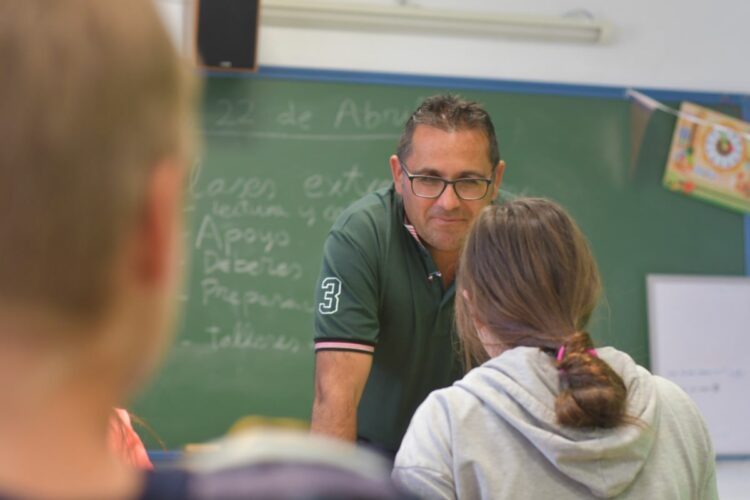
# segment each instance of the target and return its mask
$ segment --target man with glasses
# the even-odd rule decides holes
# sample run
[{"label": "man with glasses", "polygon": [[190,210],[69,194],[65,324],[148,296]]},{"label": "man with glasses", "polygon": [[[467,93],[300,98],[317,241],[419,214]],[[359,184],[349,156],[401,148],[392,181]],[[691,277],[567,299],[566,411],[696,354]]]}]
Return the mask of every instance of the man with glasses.
[{"label": "man with glasses", "polygon": [[454,350],[453,322],[455,289],[454,279],[461,246],[473,220],[497,195],[505,165],[500,159],[494,128],[488,113],[477,104],[447,94],[426,99],[408,120],[396,153],[389,160],[394,183],[391,187],[367,195],[348,208],[332,227],[325,245],[323,263],[316,293],[315,342],[316,355],[315,394],[312,415],[312,430],[351,441],[363,441],[393,457],[415,410],[431,391],[451,384],[462,375],[462,367]]}]

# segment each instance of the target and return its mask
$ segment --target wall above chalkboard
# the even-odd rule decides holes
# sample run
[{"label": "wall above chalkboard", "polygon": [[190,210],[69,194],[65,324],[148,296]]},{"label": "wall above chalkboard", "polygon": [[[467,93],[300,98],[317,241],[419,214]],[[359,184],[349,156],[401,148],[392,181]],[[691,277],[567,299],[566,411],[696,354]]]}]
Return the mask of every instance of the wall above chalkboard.
[{"label": "wall above chalkboard", "polygon": [[[133,410],[152,425],[171,449],[223,434],[238,418],[247,415],[282,416],[306,420],[309,416],[313,381],[312,323],[313,293],[327,231],[341,210],[363,194],[390,183],[388,157],[394,152],[404,121],[424,97],[448,90],[482,102],[494,118],[502,156],[508,164],[500,196],[525,194],[551,197],[569,208],[589,238],[603,274],[607,294],[591,328],[597,343],[620,347],[642,363],[648,363],[644,277],[647,272],[676,273],[742,274],[742,217],[698,204],[664,191],[660,182],[674,121],[667,116],[655,116],[646,133],[641,153],[634,170],[629,163],[629,113],[623,90],[594,88],[465,82],[454,80],[415,80],[397,76],[304,72],[270,75],[245,78],[211,77],[206,80],[202,124],[205,148],[191,175],[185,242],[192,254],[187,264],[189,275],[183,297],[184,313],[175,345],[152,386],[136,401]],[[723,107],[724,112],[736,111],[736,106]]]}]

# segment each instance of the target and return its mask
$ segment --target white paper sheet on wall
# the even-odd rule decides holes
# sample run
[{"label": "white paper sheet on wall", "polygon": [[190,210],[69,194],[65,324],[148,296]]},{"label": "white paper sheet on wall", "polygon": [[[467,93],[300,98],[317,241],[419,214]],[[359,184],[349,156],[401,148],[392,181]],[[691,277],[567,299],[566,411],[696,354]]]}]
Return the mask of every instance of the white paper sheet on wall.
[{"label": "white paper sheet on wall", "polygon": [[649,330],[652,371],[677,383],[694,399],[705,418],[718,455],[750,455],[750,345],[750,278],[661,275],[648,275],[647,280]]}]

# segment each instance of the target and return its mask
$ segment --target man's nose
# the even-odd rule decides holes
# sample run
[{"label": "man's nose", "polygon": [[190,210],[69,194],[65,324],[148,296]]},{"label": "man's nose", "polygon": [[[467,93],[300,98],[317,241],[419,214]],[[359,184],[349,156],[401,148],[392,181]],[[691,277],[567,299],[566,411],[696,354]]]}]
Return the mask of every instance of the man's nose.
[{"label": "man's nose", "polygon": [[449,211],[458,208],[460,205],[461,201],[458,197],[455,190],[455,184],[451,185],[447,185],[446,188],[438,199],[437,202],[445,211]]}]

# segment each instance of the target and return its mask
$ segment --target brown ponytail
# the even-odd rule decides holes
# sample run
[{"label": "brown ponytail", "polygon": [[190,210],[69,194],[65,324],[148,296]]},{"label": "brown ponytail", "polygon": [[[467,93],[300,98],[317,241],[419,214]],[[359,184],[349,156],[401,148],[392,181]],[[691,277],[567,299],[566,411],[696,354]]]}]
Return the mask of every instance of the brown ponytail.
[{"label": "brown ponytail", "polygon": [[627,390],[621,377],[604,361],[597,356],[589,334],[585,332],[577,332],[563,342],[561,359],[557,361],[560,384],[560,392],[555,401],[555,408],[558,422],[562,425],[579,428],[586,427],[611,428],[622,424],[625,420]]},{"label": "brown ponytail", "polygon": [[[517,198],[502,205],[486,207],[477,219],[465,243],[457,279],[456,314],[459,336],[467,367],[486,361],[489,357],[486,347],[493,344],[504,350],[522,346],[539,348],[553,353],[562,345],[565,349],[561,360],[557,362],[560,380],[560,390],[555,406],[558,423],[577,428],[590,427],[609,428],[628,423],[638,423],[637,419],[625,415],[627,390],[620,376],[594,352],[590,336],[584,332],[599,297],[600,280],[595,261],[585,237],[571,217],[556,203],[541,198]],[[476,325],[484,327],[485,339],[480,338]]]}]

